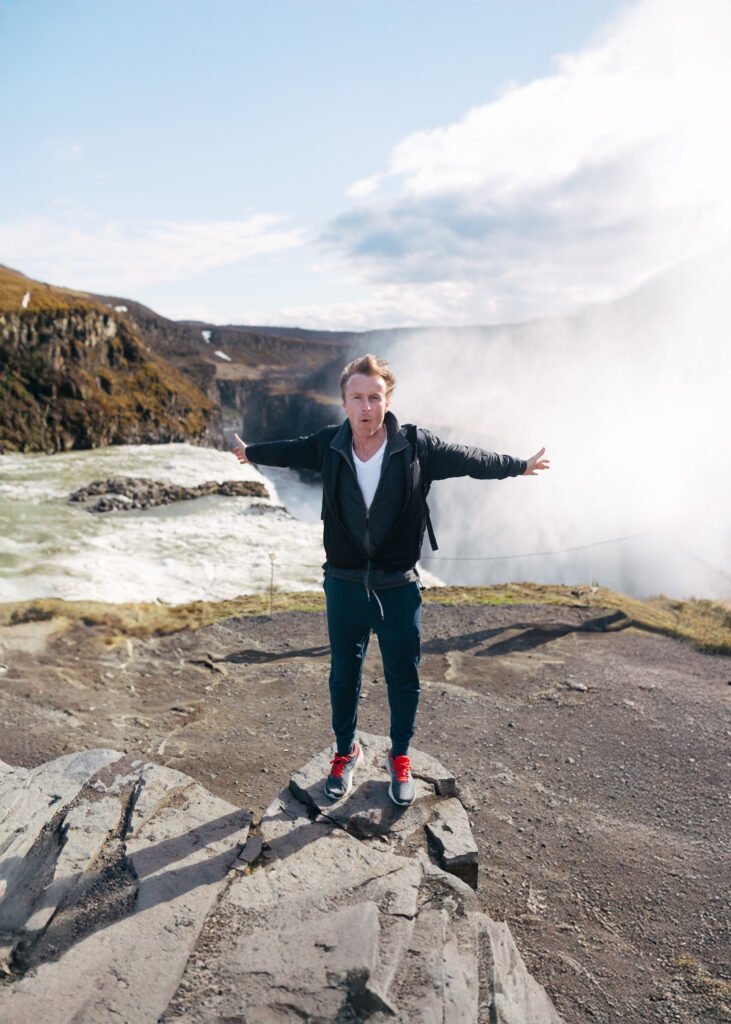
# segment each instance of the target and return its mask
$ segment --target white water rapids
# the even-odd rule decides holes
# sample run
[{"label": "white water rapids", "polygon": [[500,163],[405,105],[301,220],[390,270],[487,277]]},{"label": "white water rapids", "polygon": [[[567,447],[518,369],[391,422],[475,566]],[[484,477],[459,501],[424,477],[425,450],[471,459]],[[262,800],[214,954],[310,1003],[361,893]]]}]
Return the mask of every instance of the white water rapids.
[{"label": "white water rapids", "polygon": [[[218,600],[269,590],[274,555],[274,586],[281,591],[316,590],[321,588],[324,554],[320,516],[321,488],[304,482],[291,470],[240,466],[231,452],[180,444],[112,447],[50,455],[9,454],[0,457],[0,603],[43,597],[121,602],[154,601],[177,604],[195,600]],[[688,553],[647,535],[612,545],[539,558],[511,556],[536,544],[529,521],[515,536],[496,534],[491,527],[503,506],[514,511],[518,521],[534,507],[537,521],[551,521],[551,516],[541,516],[541,479],[485,482],[469,480],[437,482],[429,496],[440,550],[433,554],[425,536],[421,574],[426,585],[446,583],[481,585],[525,579],[547,583],[598,583],[642,598],[659,591],[679,598],[691,594],[723,601],[729,597],[729,577]],[[268,489],[270,498],[209,496],[150,509],[91,514],[82,503],[68,503],[69,493],[93,481],[122,476],[140,477],[190,486],[210,480],[260,480]],[[277,512],[255,514],[252,505],[285,505],[292,515]],[[485,514],[475,517],[476,500],[484,501]],[[486,554],[497,556],[495,562],[474,557]],[[512,506],[520,495],[522,515]]]},{"label": "white water rapids", "polygon": [[[217,600],[269,589],[271,569],[270,554],[274,554],[274,583],[279,590],[311,590],[321,587],[323,554],[318,488],[300,483],[296,475],[286,470],[266,470],[267,479],[252,466],[240,467],[232,453],[185,444],[120,446],[50,455],[5,454],[0,460],[0,602],[46,597],[122,602],[156,600],[176,604],[198,599]],[[264,480],[271,498],[210,496],[147,510],[90,514],[81,503],[68,504],[69,493],[92,481],[123,476],[143,477],[190,486],[210,480]],[[251,514],[251,505],[286,503],[297,519],[275,513]]]}]

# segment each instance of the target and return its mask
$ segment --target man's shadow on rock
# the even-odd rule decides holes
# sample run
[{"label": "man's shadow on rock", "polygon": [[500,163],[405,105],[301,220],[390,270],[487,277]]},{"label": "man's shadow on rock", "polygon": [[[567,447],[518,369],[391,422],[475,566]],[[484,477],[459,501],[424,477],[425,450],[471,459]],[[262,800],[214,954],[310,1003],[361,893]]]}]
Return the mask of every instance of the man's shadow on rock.
[{"label": "man's shadow on rock", "polygon": [[282,823],[290,827],[282,834],[267,840],[265,847],[265,862],[283,861],[309,844],[328,834],[344,832],[360,840],[385,837],[390,833],[398,833],[398,826],[404,816],[416,817],[419,822],[426,817],[426,812],[419,797],[412,805],[398,806],[388,796],[388,782],[372,779],[367,779],[359,785],[355,785],[346,797],[332,804],[332,813],[328,813],[330,807],[323,807],[321,802],[309,795],[307,803],[288,788],[279,793],[280,811],[268,819],[270,824]]},{"label": "man's shadow on rock", "polygon": [[[26,911],[25,921],[19,921],[17,912],[24,887],[34,884],[22,874],[15,881],[15,914],[0,915],[0,926],[5,932],[5,937],[16,939],[12,968],[13,973],[22,973],[42,962],[60,959],[71,947],[91,935],[120,921],[177,899],[186,893],[204,886],[216,885],[225,878],[240,853],[240,842],[211,857],[202,858],[184,867],[165,869],[208,845],[240,831],[252,819],[246,811],[238,810],[205,823],[185,833],[130,853],[122,840],[108,836],[98,857],[99,868],[52,881]],[[25,930],[29,919],[44,908],[52,909],[52,915],[45,926],[35,930]],[[11,858],[0,866],[1,874],[9,876],[19,858]],[[4,904],[13,897],[8,891]],[[33,863],[27,857],[21,859],[27,864]]]}]

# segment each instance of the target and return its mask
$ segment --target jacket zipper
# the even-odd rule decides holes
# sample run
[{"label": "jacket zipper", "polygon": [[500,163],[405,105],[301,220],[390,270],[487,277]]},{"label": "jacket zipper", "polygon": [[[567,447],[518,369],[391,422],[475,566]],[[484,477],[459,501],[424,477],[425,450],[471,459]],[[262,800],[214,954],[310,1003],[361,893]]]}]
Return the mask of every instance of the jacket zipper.
[{"label": "jacket zipper", "polygon": [[[357,474],[354,467],[346,457],[346,461],[354,474],[365,510],[365,538],[366,566],[364,580],[365,589],[367,594],[370,594],[369,581],[371,567],[370,548],[370,508],[365,505],[365,499],[358,483]],[[389,451],[384,464],[382,464],[380,477],[371,504],[375,501],[383,479],[388,461],[393,453]]]},{"label": "jacket zipper", "polygon": [[369,508],[366,508],[365,537],[366,554],[367,556],[365,576],[364,580],[365,584],[366,593],[369,594],[369,577],[371,564],[370,557],[369,530]]}]

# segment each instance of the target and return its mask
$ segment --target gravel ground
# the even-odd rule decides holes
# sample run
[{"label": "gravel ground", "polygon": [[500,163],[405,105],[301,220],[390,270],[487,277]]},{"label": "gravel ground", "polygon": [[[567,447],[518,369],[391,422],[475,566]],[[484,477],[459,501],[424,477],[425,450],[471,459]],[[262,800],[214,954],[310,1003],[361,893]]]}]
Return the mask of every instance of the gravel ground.
[{"label": "gravel ground", "polygon": [[[585,625],[596,611],[545,605],[454,607],[426,603],[423,613],[422,696],[414,745],[430,753],[456,773],[480,851],[479,899],[491,917],[507,919],[529,968],[548,991],[567,1022],[731,1021],[728,949],[728,712],[731,657],[700,654],[683,642],[627,629],[597,633]],[[142,755],[190,774],[216,794],[253,811],[256,819],[297,767],[330,742],[327,633],[324,612],[288,612],[269,617],[238,619],[167,637],[109,637],[101,627],[41,622],[0,629],[4,670],[0,676],[0,758],[30,767],[69,751],[104,746]],[[389,732],[385,685],[375,637],[366,660],[360,723],[369,733]]]}]

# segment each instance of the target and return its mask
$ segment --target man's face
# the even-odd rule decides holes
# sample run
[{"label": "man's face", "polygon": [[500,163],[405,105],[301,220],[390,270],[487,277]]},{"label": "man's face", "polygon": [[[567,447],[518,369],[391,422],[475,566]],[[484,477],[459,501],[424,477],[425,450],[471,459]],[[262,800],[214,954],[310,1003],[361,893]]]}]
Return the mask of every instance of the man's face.
[{"label": "man's face", "polygon": [[345,397],[342,404],[350,423],[353,435],[363,438],[371,437],[379,431],[390,403],[386,400],[386,385],[383,377],[360,374],[355,374],[349,378],[345,387]]}]

